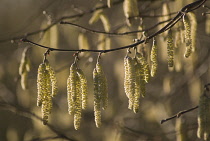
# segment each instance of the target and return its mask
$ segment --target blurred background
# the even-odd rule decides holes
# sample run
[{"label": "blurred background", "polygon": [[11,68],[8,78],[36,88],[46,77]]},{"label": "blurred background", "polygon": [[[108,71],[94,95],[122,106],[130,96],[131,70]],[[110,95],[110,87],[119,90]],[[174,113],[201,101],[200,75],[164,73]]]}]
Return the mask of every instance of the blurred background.
[{"label": "blurred background", "polygon": [[[79,49],[78,36],[83,33],[87,38],[90,49],[112,49],[132,44],[133,40],[142,36],[142,32],[122,35],[106,35],[87,31],[81,28],[70,25],[62,24],[58,24],[61,20],[70,22],[93,30],[120,33],[139,30],[139,17],[131,27],[127,25],[125,16],[123,10],[123,0],[114,0],[113,4],[110,8],[106,8],[107,0],[90,0],[86,1],[82,0],[18,0],[14,1],[8,0],[0,0],[0,98],[0,141],[31,141],[54,140],[68,140],[68,138],[73,140],[84,141],[90,140],[95,141],[168,141],[179,140],[180,133],[178,124],[182,123],[187,140],[199,141],[196,136],[197,130],[197,109],[182,116],[181,122],[174,119],[160,125],[161,120],[169,117],[183,110],[191,108],[198,105],[199,97],[202,93],[204,85],[210,82],[210,48],[209,50],[210,19],[208,15],[202,16],[202,12],[210,12],[205,8],[200,8],[194,12],[197,17],[198,24],[197,29],[196,48],[192,55],[188,58],[184,58],[185,43],[181,42],[183,27],[182,21],[172,28],[174,37],[175,51],[175,66],[169,69],[167,63],[167,43],[166,38],[167,34],[162,34],[156,37],[158,45],[158,69],[157,74],[146,86],[146,97],[140,99],[140,111],[136,114],[128,108],[128,99],[124,91],[124,64],[123,60],[126,54],[127,50],[121,50],[102,54],[101,60],[108,83],[109,102],[107,110],[102,111],[102,124],[101,128],[96,128],[94,121],[93,100],[93,92],[92,71],[95,66],[98,53],[84,53],[79,55],[79,66],[84,72],[88,80],[88,105],[87,109],[83,111],[81,126],[78,131],[74,129],[73,120],[73,116],[68,115],[66,82],[69,74],[69,67],[74,62],[73,52],[60,52],[52,51],[48,57],[49,62],[56,72],[56,76],[58,80],[58,94],[53,100],[53,108],[50,116],[48,125],[43,125],[40,119],[41,115],[41,108],[36,106],[37,92],[36,82],[38,65],[42,63],[43,55],[47,50],[21,41],[19,40],[24,37],[32,41],[43,45],[61,49]],[[195,0],[139,0],[138,4],[140,17],[143,22],[142,28],[147,29],[144,35],[150,35],[165,25],[160,24],[154,28],[152,27],[161,21],[168,20],[170,16],[161,16],[177,12],[184,6]],[[20,82],[21,78],[18,72],[22,54],[25,48],[28,48],[27,54],[31,61],[31,69],[27,78],[28,89],[23,90]],[[110,27],[106,28],[101,20],[89,25],[90,19],[96,11],[95,7],[101,7],[103,14],[107,17]],[[149,56],[152,44],[152,40],[138,47],[144,50],[149,63]],[[167,3],[169,9],[163,7]],[[41,30],[51,26],[45,31]],[[176,15],[171,14],[171,18]],[[206,6],[210,5],[207,1]]]}]

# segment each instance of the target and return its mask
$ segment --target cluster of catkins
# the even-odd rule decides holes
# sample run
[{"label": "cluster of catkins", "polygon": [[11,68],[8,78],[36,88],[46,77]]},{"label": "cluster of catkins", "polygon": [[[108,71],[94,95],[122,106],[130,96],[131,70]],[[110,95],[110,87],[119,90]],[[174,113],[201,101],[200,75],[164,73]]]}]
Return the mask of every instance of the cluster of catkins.
[{"label": "cluster of catkins", "polygon": [[151,52],[151,71],[148,63],[143,55],[138,52],[137,51],[134,57],[135,58],[132,58],[127,54],[124,59],[124,68],[125,72],[124,83],[124,87],[127,98],[128,96],[129,102],[128,108],[134,111],[134,113],[137,113],[139,110],[139,105],[140,97],[144,97],[145,95],[146,89],[145,85],[149,82],[151,75],[153,78],[156,74],[158,65],[157,62],[157,47],[155,42],[154,40]]},{"label": "cluster of catkins", "polygon": [[52,97],[54,97],[57,93],[58,88],[57,85],[57,81],[55,76],[55,72],[54,71],[50,65],[47,59],[45,59],[43,63],[39,65],[38,71],[37,82],[38,95],[37,98],[37,106],[41,106],[43,122],[43,124],[47,124],[49,116],[50,112],[51,114],[52,106]]},{"label": "cluster of catkins", "polygon": [[82,110],[86,109],[87,105],[87,81],[85,76],[82,70],[78,68],[76,63],[73,63],[70,68],[70,74],[67,80],[67,95],[68,107],[68,111],[70,115],[74,115],[74,126],[76,130],[78,130],[80,126],[81,118],[82,114]]}]

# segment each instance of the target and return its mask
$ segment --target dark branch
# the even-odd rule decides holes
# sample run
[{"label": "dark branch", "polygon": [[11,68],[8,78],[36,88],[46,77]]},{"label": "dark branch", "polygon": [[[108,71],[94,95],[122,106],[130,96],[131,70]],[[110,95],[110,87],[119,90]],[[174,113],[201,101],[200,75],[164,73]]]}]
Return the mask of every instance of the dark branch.
[{"label": "dark branch", "polygon": [[187,110],[184,110],[179,112],[173,116],[166,119],[160,121],[161,125],[162,124],[166,122],[175,118],[179,118],[180,116],[184,114],[192,111],[198,108],[200,106],[196,106]]}]

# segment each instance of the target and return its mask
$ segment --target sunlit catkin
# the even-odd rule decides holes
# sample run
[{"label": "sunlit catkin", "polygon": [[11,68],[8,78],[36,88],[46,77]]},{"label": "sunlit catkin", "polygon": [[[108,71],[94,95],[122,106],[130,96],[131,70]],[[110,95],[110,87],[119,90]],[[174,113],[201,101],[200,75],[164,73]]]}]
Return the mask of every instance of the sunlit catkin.
[{"label": "sunlit catkin", "polygon": [[26,90],[28,88],[28,84],[27,80],[28,76],[28,72],[24,72],[21,76],[21,86],[23,90]]},{"label": "sunlit catkin", "polygon": [[[78,130],[80,126],[81,119],[82,105],[82,98],[81,87],[81,83],[80,79],[78,75],[78,73],[76,75],[76,83],[75,81],[76,85],[76,89],[74,105],[75,106],[74,111],[74,126],[76,130]],[[78,68],[77,71],[78,72]]]},{"label": "sunlit catkin", "polygon": [[157,46],[156,41],[153,41],[153,43],[151,51],[151,57],[150,55],[151,59],[151,75],[153,78],[156,74],[158,65],[157,54]]},{"label": "sunlit catkin", "polygon": [[109,8],[112,6],[113,0],[107,0],[107,4]]},{"label": "sunlit catkin", "polygon": [[81,69],[77,69],[77,73],[79,78],[80,84],[80,88],[82,97],[81,101],[82,99],[82,109],[86,109],[87,105],[87,80],[82,70]]},{"label": "sunlit catkin", "polygon": [[51,86],[50,74],[49,72],[46,68],[46,64],[45,63],[41,63],[43,64],[40,64],[38,70],[37,83],[38,93],[37,102],[37,106],[42,106],[41,110],[42,112],[43,123],[44,125],[47,124],[49,116],[49,115],[51,112],[52,107],[52,103]]},{"label": "sunlit catkin", "polygon": [[205,140],[209,140],[210,128],[210,101],[208,97],[204,94],[200,96],[199,104],[198,115],[198,127],[197,134],[198,138],[204,139]]},{"label": "sunlit catkin", "polygon": [[[78,43],[79,49],[88,49],[86,50],[90,49],[90,47],[87,35],[84,33],[80,33],[78,37]],[[89,53],[85,52],[86,53],[81,53],[79,54],[86,57],[89,56]]]},{"label": "sunlit catkin", "polygon": [[96,10],[93,14],[89,21],[89,24],[93,24],[97,22],[99,20],[100,16],[103,11],[101,8],[100,10]]},{"label": "sunlit catkin", "polygon": [[140,71],[142,66],[141,65],[141,64],[137,62],[136,58],[134,58],[135,64],[135,90],[133,104],[133,109],[134,113],[136,113],[140,110],[139,109],[140,96],[141,92],[140,88],[141,76]]},{"label": "sunlit catkin", "polygon": [[94,113],[96,126],[98,129],[101,125],[101,98],[100,94],[99,81],[99,76],[97,72],[96,67],[93,71],[93,76],[94,92]]},{"label": "sunlit catkin", "polygon": [[105,110],[107,108],[108,102],[108,94],[107,81],[106,77],[103,71],[102,66],[100,62],[99,61],[96,65],[96,70],[98,74],[99,78],[98,77],[99,81],[99,93],[101,97],[102,110],[103,109]]},{"label": "sunlit catkin", "polygon": [[137,52],[136,55],[137,61],[142,65],[143,69],[142,72],[143,70],[144,79],[146,83],[148,83],[150,79],[151,75],[150,74],[150,70],[148,62],[147,62],[145,57],[141,54]]},{"label": "sunlit catkin", "polygon": [[111,27],[110,24],[108,17],[104,14],[102,14],[101,13],[100,18],[103,24],[104,28],[105,31],[108,32],[109,32]]},{"label": "sunlit catkin", "polygon": [[191,54],[192,50],[192,45],[191,30],[191,26],[190,21],[187,15],[186,15],[184,16],[183,17],[183,21],[185,29],[185,36],[186,50],[184,55],[187,59]]},{"label": "sunlit catkin", "polygon": [[46,78],[47,80],[46,76],[47,78],[46,73],[46,65],[43,63],[39,65],[37,79],[37,87],[38,91],[37,102],[37,106],[41,106],[42,104],[42,100],[43,102],[44,95],[46,92]]},{"label": "sunlit catkin", "polygon": [[196,46],[197,32],[197,24],[196,15],[194,13],[190,12],[186,15],[188,15],[190,21],[191,27],[191,31],[192,45],[192,50],[194,53]]},{"label": "sunlit catkin", "polygon": [[78,78],[77,75],[76,65],[77,64],[73,63],[70,68],[70,74],[67,80],[67,95],[68,107],[68,111],[70,115],[74,114],[75,108],[75,104],[76,94],[77,90],[76,92],[76,86],[77,82],[76,84]]},{"label": "sunlit catkin", "polygon": [[124,82],[124,86],[125,92],[129,100],[129,104],[128,108],[131,109],[133,108],[133,104],[135,91],[135,74],[136,76],[135,71],[135,64],[134,60],[130,57],[129,56],[125,56],[124,61],[124,67],[125,73]]},{"label": "sunlit catkin", "polygon": [[47,59],[45,63],[46,63],[46,69],[49,71],[50,77],[52,88],[52,96],[53,98],[56,94],[57,95],[58,90],[57,81],[55,74],[55,71],[54,70],[50,65]]},{"label": "sunlit catkin", "polygon": [[174,44],[172,35],[172,31],[170,30],[168,31],[167,42],[167,48],[168,62],[168,67],[173,67],[174,63]]},{"label": "sunlit catkin", "polygon": [[124,14],[127,19],[127,23],[130,27],[132,23],[132,18],[133,18],[139,15],[138,7],[138,3],[137,0],[124,0],[123,6]]}]

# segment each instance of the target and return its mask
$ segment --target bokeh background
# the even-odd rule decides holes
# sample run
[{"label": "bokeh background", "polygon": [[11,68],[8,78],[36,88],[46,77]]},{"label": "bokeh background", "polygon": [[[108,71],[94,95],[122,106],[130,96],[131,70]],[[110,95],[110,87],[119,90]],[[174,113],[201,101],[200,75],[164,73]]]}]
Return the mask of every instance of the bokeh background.
[{"label": "bokeh background", "polygon": [[[101,43],[99,33],[93,33],[74,26],[57,24],[53,26],[45,32],[38,32],[32,35],[29,34],[45,28],[62,17],[83,14],[64,20],[87,28],[99,31],[105,31],[101,20],[91,25],[88,22],[94,12],[90,12],[97,6],[106,5],[106,1],[92,0],[35,0],[0,0],[0,91],[0,141],[17,141],[68,140],[62,137],[62,134],[72,139],[80,141],[166,141],[178,140],[180,133],[176,127],[176,119],[160,124],[161,120],[171,116],[183,110],[191,108],[198,105],[199,97],[202,93],[204,85],[210,82],[210,56],[208,22],[210,20],[208,16],[201,16],[203,12],[208,12],[207,8],[199,8],[196,12],[198,25],[196,42],[196,50],[189,59],[183,57],[185,48],[185,44],[180,42],[176,34],[179,30],[178,26],[172,28],[176,45],[175,62],[175,67],[168,70],[167,61],[167,44],[165,40],[166,34],[161,34],[156,38],[158,45],[158,70],[157,74],[146,86],[146,97],[140,99],[140,111],[136,114],[127,108],[128,104],[128,100],[125,94],[123,85],[124,77],[124,68],[123,59],[126,54],[126,50],[115,51],[108,53],[102,55],[102,62],[105,74],[108,82],[109,102],[107,110],[102,112],[102,127],[97,129],[94,122],[93,101],[93,93],[92,72],[95,65],[98,53],[93,53],[81,54],[79,64],[80,67],[84,72],[88,80],[88,108],[84,111],[80,128],[77,132],[73,126],[73,117],[69,115],[67,110],[66,89],[66,81],[69,74],[69,67],[74,62],[73,52],[53,52],[47,57],[51,65],[55,69],[58,82],[58,94],[53,100],[53,107],[48,126],[43,125],[39,118],[41,115],[41,108],[36,106],[37,90],[36,85],[36,81],[38,65],[42,62],[45,49],[26,43],[21,42],[20,39],[25,36],[34,42],[47,46],[64,49],[78,49],[78,35],[83,32],[87,37],[91,49],[97,49],[99,44]],[[170,13],[177,12],[184,6],[195,0],[164,0],[138,0],[139,12],[143,20],[143,29],[148,29],[168,17],[156,15],[164,15],[163,10],[163,3],[167,2],[170,9]],[[129,27],[126,23],[126,19],[123,12],[123,0],[119,0],[110,8],[104,8],[103,12],[108,17],[111,27],[110,32],[125,32],[138,30],[136,25]],[[20,77],[18,71],[22,53],[25,48],[29,48],[28,52],[31,62],[32,68],[28,75],[28,90],[22,90],[20,83]],[[182,116],[182,122],[189,140],[198,141],[196,134],[197,130],[197,109]],[[110,38],[111,42],[110,48],[115,48],[131,44],[133,43],[133,39],[137,38],[137,34],[117,35],[106,35],[105,38]],[[142,44],[139,48],[144,48],[149,61],[149,51],[151,50],[152,40],[146,44]],[[164,24],[161,24],[155,28],[148,31],[144,34],[149,35],[161,28]],[[182,21],[178,23],[182,28]],[[207,1],[206,6],[210,5]],[[139,32],[140,36],[143,32]]]}]

